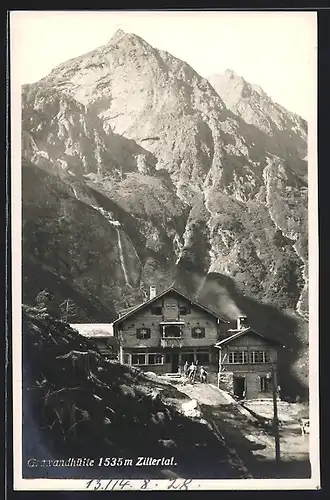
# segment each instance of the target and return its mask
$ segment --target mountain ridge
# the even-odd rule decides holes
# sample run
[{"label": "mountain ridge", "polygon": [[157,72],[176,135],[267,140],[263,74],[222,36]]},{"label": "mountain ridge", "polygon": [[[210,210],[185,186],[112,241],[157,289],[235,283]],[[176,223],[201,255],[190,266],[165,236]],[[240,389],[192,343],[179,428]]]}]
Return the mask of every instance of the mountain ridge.
[{"label": "mountain ridge", "polygon": [[[242,77],[238,75],[232,70],[227,70],[222,74],[214,74],[209,76],[208,79],[218,93],[223,99],[227,107],[233,112],[242,118],[246,122],[257,127],[260,131],[264,132],[266,137],[270,136],[277,147],[273,152],[280,155],[293,156],[298,156],[299,159],[304,160],[307,156],[307,121],[301,117],[296,113],[286,110],[283,106],[272,100],[263,90],[260,86],[248,82]],[[301,171],[296,171],[297,174],[303,176],[307,181],[307,170],[301,165]]]}]

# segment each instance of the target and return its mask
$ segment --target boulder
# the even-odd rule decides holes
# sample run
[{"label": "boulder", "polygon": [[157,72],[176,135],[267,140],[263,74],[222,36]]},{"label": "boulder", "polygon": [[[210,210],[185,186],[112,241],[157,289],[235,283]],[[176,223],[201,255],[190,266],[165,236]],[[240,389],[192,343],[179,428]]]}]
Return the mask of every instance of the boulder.
[{"label": "boulder", "polygon": [[176,448],[177,446],[177,444],[171,439],[161,439],[157,441],[159,442],[158,443],[162,445],[166,448]]},{"label": "boulder", "polygon": [[154,424],[164,424],[165,422],[165,416],[164,412],[157,412],[155,415],[154,412],[151,416],[151,419]]},{"label": "boulder", "polygon": [[129,395],[127,396],[135,397],[135,392],[133,388],[124,384],[119,385],[120,389],[124,395]]},{"label": "boulder", "polygon": [[202,417],[202,413],[200,409],[200,407],[197,401],[198,400],[193,399],[192,400],[182,403],[181,408],[182,411],[185,416],[193,418],[200,418]]}]

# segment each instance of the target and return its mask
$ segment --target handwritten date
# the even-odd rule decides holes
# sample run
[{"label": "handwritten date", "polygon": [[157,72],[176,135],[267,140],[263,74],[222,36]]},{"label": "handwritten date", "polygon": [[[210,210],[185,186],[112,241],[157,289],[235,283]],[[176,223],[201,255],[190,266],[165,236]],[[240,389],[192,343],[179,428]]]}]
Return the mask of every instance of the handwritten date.
[{"label": "handwritten date", "polygon": [[[111,490],[120,490],[127,489],[142,490],[153,489],[153,486],[156,487],[160,484],[155,481],[151,481],[150,479],[136,480],[132,481],[128,480],[110,479],[111,480],[90,479],[86,484],[86,489],[93,490],[98,490],[102,491]],[[192,481],[192,479],[172,479],[165,481],[165,488],[163,489],[170,490],[172,489],[177,490],[189,490],[189,485]]]}]

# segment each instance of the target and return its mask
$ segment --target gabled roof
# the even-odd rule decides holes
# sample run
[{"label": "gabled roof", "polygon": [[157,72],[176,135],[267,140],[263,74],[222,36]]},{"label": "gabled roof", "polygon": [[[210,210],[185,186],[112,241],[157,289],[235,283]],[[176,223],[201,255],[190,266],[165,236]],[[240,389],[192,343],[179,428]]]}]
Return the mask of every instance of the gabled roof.
[{"label": "gabled roof", "polygon": [[132,306],[127,308],[126,308],[118,311],[119,316],[122,316],[131,311],[134,309],[135,309],[136,306]]},{"label": "gabled roof", "polygon": [[247,333],[251,333],[257,336],[262,338],[265,341],[270,344],[278,345],[283,347],[281,343],[276,340],[272,338],[267,337],[257,332],[253,329],[251,327],[247,327],[243,329],[236,332],[228,337],[225,338],[215,344],[214,343],[214,347],[220,348],[225,345],[229,344],[229,343],[238,338],[239,338]]},{"label": "gabled roof", "polygon": [[135,307],[122,316],[121,316],[114,321],[113,324],[114,325],[122,321],[138,311],[151,304],[157,300],[170,292],[174,292],[182,297],[192,304],[196,306],[225,323],[231,323],[228,319],[223,316],[218,314],[185,295],[181,292],[177,290],[173,287],[169,287],[169,288],[162,292],[158,294],[153,298]]}]

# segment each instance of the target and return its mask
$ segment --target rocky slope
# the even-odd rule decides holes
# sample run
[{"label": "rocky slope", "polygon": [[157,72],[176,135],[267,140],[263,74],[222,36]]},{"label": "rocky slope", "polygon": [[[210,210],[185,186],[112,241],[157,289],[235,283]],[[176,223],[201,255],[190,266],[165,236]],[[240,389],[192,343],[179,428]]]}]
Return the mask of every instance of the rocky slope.
[{"label": "rocky slope", "polygon": [[[247,312],[253,322],[262,319],[261,326],[287,338],[299,330],[300,323],[307,314],[307,239],[306,128],[303,121],[269,100],[262,106],[263,93],[245,98],[251,105],[247,114],[227,103],[229,93],[218,91],[184,62],[163,51],[155,49],[139,37],[118,31],[106,45],[57,67],[47,77],[32,85],[24,86],[22,93],[23,121],[23,217],[25,298],[29,303],[42,285],[54,288],[59,301],[74,293],[82,315],[86,315],[85,300],[91,299],[87,317],[94,320],[114,319],[115,311],[143,300],[150,284],[156,283],[159,290],[175,282],[176,286],[219,309],[233,319],[246,305],[241,297],[251,298]],[[289,310],[294,319],[288,332],[282,330],[287,319],[279,309]],[[269,307],[277,311],[276,325],[270,320]],[[61,284],[52,285],[54,275]],[[267,126],[262,125],[260,108]],[[293,138],[289,127],[296,126]]]}]

